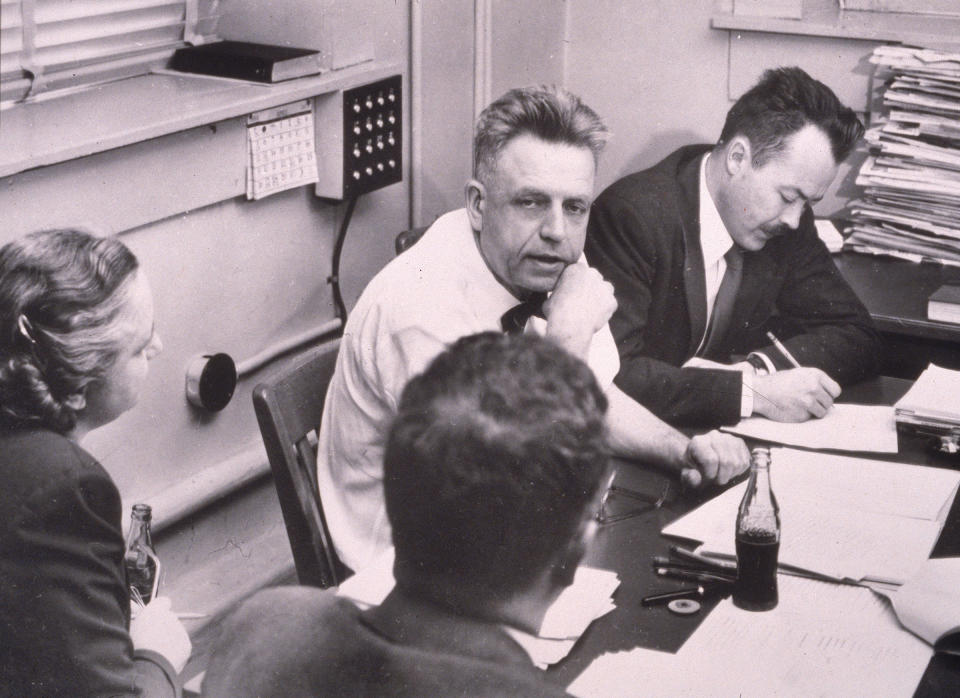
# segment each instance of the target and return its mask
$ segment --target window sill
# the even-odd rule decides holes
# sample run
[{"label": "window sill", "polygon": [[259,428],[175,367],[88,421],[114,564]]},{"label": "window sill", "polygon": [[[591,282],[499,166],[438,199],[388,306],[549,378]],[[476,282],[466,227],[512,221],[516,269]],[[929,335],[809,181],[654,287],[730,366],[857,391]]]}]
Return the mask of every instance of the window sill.
[{"label": "window sill", "polygon": [[914,44],[932,48],[960,47],[960,18],[945,16],[917,14],[840,10],[837,0],[803,0],[803,19],[793,19],[736,15],[731,12],[722,12],[714,14],[711,19],[711,26],[715,29],[720,29],[853,39]]},{"label": "window sill", "polygon": [[374,81],[398,72],[397,66],[369,62],[319,75],[273,84],[263,84],[171,72],[160,72],[91,87],[82,91],[13,106],[0,113],[0,177],[75,159],[220,121],[350,87],[361,81]]}]

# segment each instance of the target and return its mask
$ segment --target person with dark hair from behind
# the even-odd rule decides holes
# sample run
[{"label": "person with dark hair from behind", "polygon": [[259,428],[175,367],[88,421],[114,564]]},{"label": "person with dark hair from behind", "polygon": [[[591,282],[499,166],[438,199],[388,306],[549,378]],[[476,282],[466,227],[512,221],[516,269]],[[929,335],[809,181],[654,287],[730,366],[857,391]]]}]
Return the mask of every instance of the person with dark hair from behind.
[{"label": "person with dark hair from behind", "polygon": [[388,436],[384,460],[384,490],[395,550],[395,587],[380,606],[363,611],[331,591],[295,586],[262,591],[246,602],[225,624],[205,677],[203,693],[211,698],[245,696],[542,696],[567,695],[534,665],[512,635],[537,632],[549,606],[569,583],[596,528],[595,517],[608,468],[605,416],[607,401],[588,366],[548,340],[532,335],[510,336],[491,332],[461,338],[406,385]]},{"label": "person with dark hair from behind", "polygon": [[[614,285],[618,307],[610,321],[622,362],[616,385],[666,421],[676,425],[718,426],[756,413],[778,421],[801,421],[824,416],[843,386],[871,376],[879,369],[880,342],[865,308],[841,276],[816,232],[811,204],[821,199],[864,131],[861,122],[826,86],[796,67],[770,70],[730,108],[718,144],[684,146],[650,169],[622,177],[598,197],[591,211],[585,250],[588,261]],[[780,339],[801,369],[767,337],[769,331]]]},{"label": "person with dark hair from behind", "polygon": [[148,363],[162,348],[154,327],[151,290],[132,252],[118,239],[69,229],[39,232],[10,242],[0,249],[0,611],[0,695],[21,698],[29,696],[172,696],[180,693],[177,675],[190,656],[191,640],[164,598],[153,600],[131,620],[130,592],[125,572],[120,495],[108,472],[79,445],[89,432],[112,421],[136,403],[145,380]]}]

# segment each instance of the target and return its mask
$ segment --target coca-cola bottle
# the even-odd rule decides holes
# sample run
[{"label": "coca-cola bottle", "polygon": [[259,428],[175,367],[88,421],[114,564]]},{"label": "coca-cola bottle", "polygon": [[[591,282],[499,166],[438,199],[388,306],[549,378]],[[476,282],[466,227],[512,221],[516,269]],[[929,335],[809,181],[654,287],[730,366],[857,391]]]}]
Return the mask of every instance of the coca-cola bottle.
[{"label": "coca-cola bottle", "polygon": [[152,511],[150,505],[139,503],[133,505],[129,531],[127,536],[124,560],[128,584],[131,590],[131,595],[134,600],[146,604],[152,599],[158,585],[159,563],[152,541],[150,523],[151,525]]},{"label": "coca-cola bottle", "polygon": [[736,523],[736,549],[738,578],[733,595],[734,604],[743,609],[753,611],[763,611],[773,609],[778,604],[777,567],[781,528],[778,505],[770,484],[770,450],[766,448],[754,448],[751,453],[751,469],[746,491],[739,507]]}]

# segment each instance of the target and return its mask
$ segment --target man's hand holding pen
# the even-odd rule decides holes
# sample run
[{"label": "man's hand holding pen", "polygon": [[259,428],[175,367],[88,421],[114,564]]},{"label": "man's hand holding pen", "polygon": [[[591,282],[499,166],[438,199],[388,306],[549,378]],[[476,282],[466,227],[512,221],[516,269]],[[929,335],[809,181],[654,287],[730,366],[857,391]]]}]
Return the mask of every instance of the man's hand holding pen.
[{"label": "man's hand holding pen", "polygon": [[753,378],[754,400],[754,412],[779,422],[800,422],[825,416],[841,392],[840,386],[822,370],[810,367],[802,367],[786,346],[771,332],[766,333],[774,348],[790,363],[793,368],[768,375],[758,375]]}]

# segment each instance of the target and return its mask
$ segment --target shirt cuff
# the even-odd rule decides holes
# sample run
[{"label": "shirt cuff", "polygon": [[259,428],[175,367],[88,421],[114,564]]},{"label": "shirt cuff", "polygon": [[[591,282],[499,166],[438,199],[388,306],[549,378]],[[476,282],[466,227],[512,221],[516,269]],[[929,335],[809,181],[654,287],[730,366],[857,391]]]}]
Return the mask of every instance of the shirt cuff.
[{"label": "shirt cuff", "polygon": [[749,417],[753,414],[754,402],[754,391],[753,384],[754,374],[750,371],[742,371],[742,385],[740,414],[741,418]]},{"label": "shirt cuff", "polygon": [[751,352],[748,356],[748,362],[752,358],[758,359],[766,368],[768,375],[771,375],[777,372],[776,366],[768,356],[761,352]]}]

